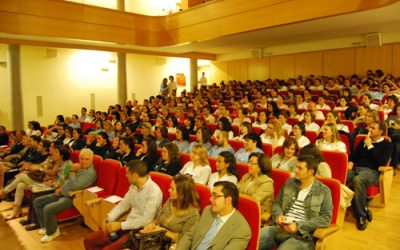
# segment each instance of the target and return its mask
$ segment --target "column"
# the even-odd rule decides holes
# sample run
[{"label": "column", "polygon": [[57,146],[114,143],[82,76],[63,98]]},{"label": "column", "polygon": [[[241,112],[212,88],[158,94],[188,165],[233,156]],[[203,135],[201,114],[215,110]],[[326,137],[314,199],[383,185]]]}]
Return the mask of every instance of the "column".
[{"label": "column", "polygon": [[192,91],[194,87],[196,87],[198,84],[198,68],[197,59],[193,58],[190,58],[190,91]]},{"label": "column", "polygon": [[[117,52],[117,69],[118,71],[117,76],[117,80],[118,84],[117,85],[118,99],[118,103],[122,105],[125,105],[127,101],[127,84],[126,63],[126,53],[121,52]],[[118,0],[117,3],[117,10],[121,11],[125,11],[125,1],[123,0]]]},{"label": "column", "polygon": [[24,122],[22,94],[21,77],[20,53],[20,45],[8,45],[9,55],[10,80],[11,98],[11,109],[12,125],[14,130],[19,130],[24,128]]}]

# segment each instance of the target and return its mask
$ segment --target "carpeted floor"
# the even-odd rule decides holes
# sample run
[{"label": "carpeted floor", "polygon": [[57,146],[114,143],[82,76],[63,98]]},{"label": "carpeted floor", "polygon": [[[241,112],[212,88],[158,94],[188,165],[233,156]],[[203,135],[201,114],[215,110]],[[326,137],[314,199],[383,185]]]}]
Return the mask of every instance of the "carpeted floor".
[{"label": "carpeted floor", "polygon": [[15,232],[7,223],[4,219],[0,214],[0,249],[15,250],[20,250],[25,249],[20,243],[17,236],[16,236]]}]

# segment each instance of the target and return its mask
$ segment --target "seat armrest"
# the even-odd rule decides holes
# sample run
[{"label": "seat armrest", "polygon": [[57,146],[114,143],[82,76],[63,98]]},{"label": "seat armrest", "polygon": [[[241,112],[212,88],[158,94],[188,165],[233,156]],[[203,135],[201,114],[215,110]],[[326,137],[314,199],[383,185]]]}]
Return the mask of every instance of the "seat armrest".
[{"label": "seat armrest", "polygon": [[76,191],[71,191],[69,192],[69,196],[72,197],[83,192],[83,190],[74,190]]},{"label": "seat armrest", "polygon": [[94,206],[92,205],[102,202],[100,201],[104,199],[100,198],[94,198],[96,199],[92,199],[85,202],[85,205],[88,206]]},{"label": "seat armrest", "polygon": [[377,169],[381,172],[386,172],[393,171],[393,168],[388,166],[381,166]]},{"label": "seat armrest", "polygon": [[315,238],[321,239],[326,237],[332,234],[340,229],[340,226],[339,226],[335,224],[331,224],[329,227],[325,228],[319,228],[315,230],[314,234],[313,234]]}]

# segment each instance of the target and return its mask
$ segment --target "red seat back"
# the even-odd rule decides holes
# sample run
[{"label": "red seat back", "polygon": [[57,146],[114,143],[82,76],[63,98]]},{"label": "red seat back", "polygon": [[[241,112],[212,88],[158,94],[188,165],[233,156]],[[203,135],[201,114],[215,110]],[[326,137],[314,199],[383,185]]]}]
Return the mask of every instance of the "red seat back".
[{"label": "red seat back", "polygon": [[235,125],[233,125],[232,128],[234,135],[235,136],[239,136],[240,135],[240,131],[239,126]]},{"label": "red seat back", "polygon": [[209,129],[212,134],[214,133],[217,128],[217,124],[206,124],[206,125]]},{"label": "red seat back", "polygon": [[274,153],[272,154],[280,154],[284,151],[283,150],[282,146],[278,146],[274,149]]},{"label": "red seat back", "polygon": [[292,126],[293,126],[293,124],[299,121],[297,118],[288,118],[287,121],[288,124]]},{"label": "red seat back", "polygon": [[347,154],[343,152],[333,151],[327,151],[321,150],[323,157],[330,167],[331,169],[332,174],[332,178],[334,178],[340,181],[340,183],[344,184],[346,183],[347,173],[348,167],[347,169],[348,159]]},{"label": "red seat back", "polygon": [[200,214],[206,206],[210,204],[211,190],[206,186],[202,184],[196,183],[195,182],[195,187],[200,199]]},{"label": "red seat back", "polygon": [[287,170],[276,169],[272,169],[271,176],[273,180],[274,190],[274,197],[276,198],[278,195],[280,190],[284,185],[286,181],[290,178],[290,172],[286,171]]},{"label": "red seat back", "polygon": [[245,195],[240,194],[237,208],[240,213],[241,213],[248,223],[250,227],[252,234],[250,240],[246,249],[249,250],[256,250],[258,249],[259,241],[259,237],[261,222],[261,211],[260,206],[258,201],[251,197],[246,195]]},{"label": "red seat back", "polygon": [[261,148],[264,153],[269,157],[273,157],[272,156],[273,149],[271,144],[269,144],[263,143]]},{"label": "red seat back", "polygon": [[208,159],[212,172],[212,173],[217,172],[217,168],[216,163],[217,165],[217,159],[215,158],[208,157]]},{"label": "red seat back", "polygon": [[349,155],[351,151],[350,152],[350,147],[349,136],[347,134],[339,133],[341,140],[346,146],[346,153]]},{"label": "red seat back", "polygon": [[189,142],[191,143],[192,142],[196,142],[197,138],[196,135],[189,135]]},{"label": "red seat back", "polygon": [[336,224],[337,219],[339,210],[340,208],[340,202],[341,188],[340,183],[338,180],[334,179],[322,178],[318,177],[317,179],[327,186],[331,190],[333,208],[332,215],[331,224]]},{"label": "red seat back", "polygon": [[176,134],[174,133],[168,133],[168,137],[170,141],[172,141],[176,140]]},{"label": "red seat back", "polygon": [[157,172],[150,172],[149,174],[151,178],[160,188],[163,194],[163,204],[168,200],[169,196],[169,189],[171,185],[172,179],[173,178],[169,175],[163,173]]},{"label": "red seat back", "polygon": [[114,194],[117,185],[117,181],[118,171],[121,167],[121,163],[118,161],[110,159],[104,159],[106,160],[102,161],[101,166],[98,172],[97,173],[97,178],[96,185],[104,189],[104,193],[108,195]]},{"label": "red seat back", "polygon": [[181,168],[188,162],[190,161],[190,154],[186,153],[180,153],[181,161]]},{"label": "red seat back", "polygon": [[119,196],[120,197],[124,197],[125,195],[128,191],[131,184],[130,184],[128,179],[126,175],[127,168],[125,167],[121,167],[123,168],[120,168],[119,167],[117,180],[118,180],[116,189],[115,190],[115,195]]},{"label": "red seat back", "polygon": [[247,163],[237,162],[236,165],[236,169],[238,176],[238,180],[239,182],[241,178],[247,173],[248,173],[249,170],[248,165]]},{"label": "red seat back", "polygon": [[305,136],[309,139],[311,144],[314,144],[316,140],[318,135],[317,134],[315,131],[306,131],[305,134]]},{"label": "red seat back", "polygon": [[228,142],[235,151],[237,151],[242,148],[244,147],[244,142],[239,140],[228,140]]},{"label": "red seat back", "polygon": [[79,158],[80,150],[76,150],[72,152],[70,156],[70,160],[74,163],[79,163]]},{"label": "red seat back", "polygon": [[262,128],[260,127],[252,127],[252,131],[256,133],[258,135],[260,135],[262,131]]},{"label": "red seat back", "polygon": [[347,126],[349,130],[350,135],[351,134],[354,133],[354,123],[352,121],[348,120],[341,120],[341,123]]}]

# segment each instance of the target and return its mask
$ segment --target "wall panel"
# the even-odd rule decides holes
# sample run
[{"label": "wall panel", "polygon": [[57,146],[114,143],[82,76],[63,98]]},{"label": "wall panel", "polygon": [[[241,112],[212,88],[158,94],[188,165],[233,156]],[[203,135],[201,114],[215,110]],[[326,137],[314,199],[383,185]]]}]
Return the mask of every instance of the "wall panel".
[{"label": "wall panel", "polygon": [[391,71],[394,76],[399,77],[400,77],[400,44],[393,44],[393,50],[392,67],[392,71]]},{"label": "wall panel", "polygon": [[272,79],[278,78],[282,79],[286,79],[292,77],[294,77],[294,71],[295,73],[294,66],[294,55],[285,55],[281,56],[275,56],[270,58],[270,67],[271,73],[270,75]]},{"label": "wall panel", "polygon": [[295,76],[300,75],[308,75],[312,74],[316,75],[320,75],[322,74],[323,66],[323,52],[312,52],[310,53],[303,53],[295,55],[295,59],[294,57],[295,63]]},{"label": "wall panel", "polygon": [[261,59],[249,59],[248,62],[248,78],[254,80],[264,80],[270,78],[270,59],[268,58],[263,58]]},{"label": "wall panel", "polygon": [[392,72],[392,47],[394,47],[390,44],[379,47],[359,48],[356,49],[356,65],[355,72],[360,75],[364,76],[366,71],[370,69],[374,70],[379,69],[383,70],[385,72]]},{"label": "wall panel", "polygon": [[210,72],[210,83],[220,83],[221,81],[225,81],[225,83],[228,79],[228,63],[226,62],[213,62],[211,63]]},{"label": "wall panel", "polygon": [[243,82],[249,79],[248,76],[248,60],[244,59],[242,60],[236,60],[228,62],[228,79],[231,80],[239,80]]},{"label": "wall panel", "polygon": [[354,74],[355,70],[355,57],[356,53],[354,47],[349,49],[340,49],[327,51],[323,52],[323,75],[330,76],[336,76],[340,74],[347,76]]}]

